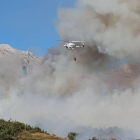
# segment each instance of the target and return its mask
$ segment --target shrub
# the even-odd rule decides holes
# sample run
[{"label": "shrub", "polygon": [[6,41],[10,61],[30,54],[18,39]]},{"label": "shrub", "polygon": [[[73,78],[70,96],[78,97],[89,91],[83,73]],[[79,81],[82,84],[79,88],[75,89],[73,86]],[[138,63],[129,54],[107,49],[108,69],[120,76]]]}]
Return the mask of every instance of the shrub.
[{"label": "shrub", "polygon": [[70,140],[76,140],[76,137],[78,134],[79,133],[71,132],[67,134],[69,135],[67,136],[69,139]]}]

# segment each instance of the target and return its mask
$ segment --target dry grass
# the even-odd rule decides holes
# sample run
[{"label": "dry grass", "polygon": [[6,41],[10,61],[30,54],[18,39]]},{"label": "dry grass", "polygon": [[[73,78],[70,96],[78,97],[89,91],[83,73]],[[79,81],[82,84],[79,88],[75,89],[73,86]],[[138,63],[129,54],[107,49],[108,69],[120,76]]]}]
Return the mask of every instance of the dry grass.
[{"label": "dry grass", "polygon": [[14,139],[17,140],[67,140],[62,138],[61,138],[54,135],[52,135],[41,133],[36,132],[38,133],[31,133],[26,131],[26,132],[21,133]]}]

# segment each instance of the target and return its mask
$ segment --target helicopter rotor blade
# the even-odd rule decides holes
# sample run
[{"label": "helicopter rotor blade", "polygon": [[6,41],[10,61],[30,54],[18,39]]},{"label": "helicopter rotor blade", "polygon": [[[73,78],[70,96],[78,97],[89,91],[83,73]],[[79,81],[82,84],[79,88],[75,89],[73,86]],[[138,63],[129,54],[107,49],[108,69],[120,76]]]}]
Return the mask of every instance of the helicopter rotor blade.
[{"label": "helicopter rotor blade", "polygon": [[62,40],[56,40],[59,41],[64,42],[68,42],[70,41]]},{"label": "helicopter rotor blade", "polygon": [[70,41],[73,42],[85,42],[83,41]]}]

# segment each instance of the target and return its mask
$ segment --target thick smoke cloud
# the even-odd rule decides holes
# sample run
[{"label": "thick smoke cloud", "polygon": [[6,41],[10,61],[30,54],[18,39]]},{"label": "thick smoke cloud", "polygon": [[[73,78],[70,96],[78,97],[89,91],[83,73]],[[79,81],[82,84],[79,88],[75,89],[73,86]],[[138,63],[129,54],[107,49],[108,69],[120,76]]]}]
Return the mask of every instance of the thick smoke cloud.
[{"label": "thick smoke cloud", "polygon": [[95,44],[99,47],[103,49],[108,54],[119,58],[123,58],[132,59],[132,58],[139,59],[140,53],[140,46],[139,48],[140,40],[140,30],[139,26],[140,22],[140,11],[139,13],[140,1],[138,0],[84,0],[79,0],[75,9],[65,9],[59,10],[58,17],[59,15],[60,23],[58,27],[59,32],[62,38],[66,39],[75,40],[84,40],[88,45]]},{"label": "thick smoke cloud", "polygon": [[[110,71],[112,71],[111,63],[115,61],[114,58],[100,57],[98,53],[96,59],[88,58],[85,62],[78,59],[78,62],[73,61],[71,53],[61,47],[59,48],[51,48],[48,50],[48,54],[41,59],[30,59],[29,64],[27,61],[25,56],[13,54],[1,58],[1,66],[3,66],[0,72],[0,89],[2,89],[0,93],[0,117],[7,119],[13,118],[12,119],[39,126],[51,133],[54,133],[60,136],[66,136],[68,132],[75,131],[79,133],[79,139],[88,139],[94,136],[101,138],[110,138],[114,137],[119,138],[136,138],[139,129],[139,125],[136,125],[139,119],[139,90],[137,87],[134,92],[131,88],[120,92],[119,89],[112,90],[106,82],[106,77]],[[26,76],[24,74],[22,66],[26,66],[27,69],[31,69]],[[84,53],[84,57],[88,54],[93,54],[93,52],[86,49]],[[104,68],[109,67],[111,70],[105,69],[102,70],[100,67]],[[86,63],[88,59],[89,63]]]},{"label": "thick smoke cloud", "polygon": [[[139,102],[140,94],[139,83],[139,79],[132,84],[120,90],[120,85],[125,84],[121,81],[114,83],[118,86],[113,86],[114,82],[112,80],[117,79],[119,75],[115,74],[115,76],[112,74],[114,69],[123,63],[122,59],[136,61],[139,57],[139,12],[138,8],[140,4],[138,0],[129,1],[121,0],[79,0],[76,7],[73,9],[61,9],[58,11],[59,19],[58,31],[63,39],[74,40],[85,40],[86,46],[84,49],[69,51],[63,48],[61,43],[57,48],[50,48],[45,56],[39,59],[25,56],[20,53],[16,53],[5,57],[0,58],[1,67],[0,72],[0,117],[6,119],[12,119],[39,126],[51,133],[54,133],[60,136],[67,136],[67,133],[71,131],[76,131],[79,135],[79,139],[88,139],[94,136],[101,138],[110,138],[115,137],[121,139],[138,138],[140,137],[139,132],[140,127],[138,123],[140,115]],[[24,75],[23,66],[27,67],[27,74]],[[73,56],[77,56],[77,62],[73,61]],[[103,53],[100,53],[100,48]]]}]

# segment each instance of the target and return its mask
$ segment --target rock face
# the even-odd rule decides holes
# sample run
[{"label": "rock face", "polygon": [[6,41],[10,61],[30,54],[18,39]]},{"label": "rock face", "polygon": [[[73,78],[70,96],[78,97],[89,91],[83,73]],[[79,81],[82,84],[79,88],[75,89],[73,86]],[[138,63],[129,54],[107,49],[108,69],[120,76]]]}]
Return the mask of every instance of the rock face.
[{"label": "rock face", "polygon": [[15,53],[20,52],[14,49],[10,46],[6,44],[1,44],[0,47],[0,56],[8,55],[12,53]]},{"label": "rock face", "polygon": [[12,54],[18,54],[22,56],[23,58],[27,57],[29,60],[37,60],[38,58],[38,60],[42,58],[39,58],[35,57],[32,53],[27,51],[23,51],[17,50],[11,47],[10,45],[6,44],[0,44],[0,57],[5,56],[12,55],[10,54],[14,55]]},{"label": "rock face", "polygon": [[7,56],[8,60],[10,56],[10,59],[14,59],[16,60],[18,59],[17,63],[19,63],[19,65],[21,65],[21,68],[22,66],[24,71],[26,67],[27,72],[31,72],[31,68],[33,68],[37,63],[41,62],[42,59],[34,56],[31,52],[25,51],[23,51],[17,50],[6,44],[1,44],[0,47],[0,57],[2,58],[6,58]]}]

